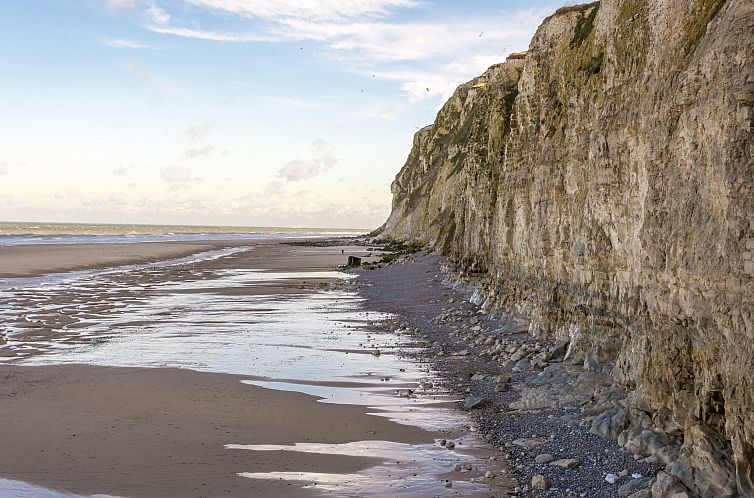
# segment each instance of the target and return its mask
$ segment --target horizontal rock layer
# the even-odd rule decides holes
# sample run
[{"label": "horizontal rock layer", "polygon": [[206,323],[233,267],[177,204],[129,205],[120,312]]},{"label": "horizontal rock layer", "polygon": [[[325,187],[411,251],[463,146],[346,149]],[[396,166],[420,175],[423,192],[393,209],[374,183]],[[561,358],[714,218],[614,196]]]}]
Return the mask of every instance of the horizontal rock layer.
[{"label": "horizontal rock layer", "polygon": [[542,339],[569,342],[567,360],[610,375],[631,390],[632,419],[650,420],[652,427],[682,443],[668,470],[704,497],[731,495],[754,497],[754,150],[754,3],[750,0],[604,0],[598,3],[561,9],[540,26],[526,54],[515,54],[460,88],[441,109],[434,124],[417,132],[410,156],[392,186],[394,206],[383,233],[399,239],[421,239],[454,259],[465,271],[487,275],[486,296],[495,306],[527,313],[532,319],[531,333]]}]

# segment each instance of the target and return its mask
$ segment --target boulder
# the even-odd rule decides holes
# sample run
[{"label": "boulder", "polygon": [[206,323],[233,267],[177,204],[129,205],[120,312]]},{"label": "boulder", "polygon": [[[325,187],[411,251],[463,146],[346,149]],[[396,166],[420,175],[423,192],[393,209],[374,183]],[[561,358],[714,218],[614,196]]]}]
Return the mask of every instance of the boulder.
[{"label": "boulder", "polygon": [[633,479],[620,486],[618,489],[618,495],[621,497],[627,497],[635,493],[640,490],[647,488],[650,484],[653,478],[649,477],[641,477],[643,478]]}]

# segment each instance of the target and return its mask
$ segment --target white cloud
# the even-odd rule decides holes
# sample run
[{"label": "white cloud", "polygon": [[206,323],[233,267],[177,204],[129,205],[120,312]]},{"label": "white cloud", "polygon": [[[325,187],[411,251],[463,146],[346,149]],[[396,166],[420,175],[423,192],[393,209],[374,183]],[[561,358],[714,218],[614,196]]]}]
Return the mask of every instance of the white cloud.
[{"label": "white cloud", "polygon": [[410,102],[417,102],[429,98],[440,97],[444,100],[450,97],[460,83],[480,74],[490,66],[503,60],[503,54],[476,54],[467,58],[462,62],[452,62],[448,64],[440,65],[427,70],[403,69],[394,70],[376,71],[374,75],[380,79],[399,82],[402,90]]},{"label": "white cloud", "polygon": [[166,182],[178,185],[186,185],[192,180],[194,175],[188,166],[179,166],[176,164],[172,164],[169,166],[163,166],[160,171],[160,175]]},{"label": "white cloud", "polygon": [[269,42],[282,41],[279,37],[248,34],[233,33],[214,31],[209,31],[198,29],[148,25],[146,28],[156,33],[171,35],[187,38],[191,38],[210,41],[223,42]]},{"label": "white cloud", "polygon": [[244,219],[263,219],[268,224],[279,226],[334,227],[374,228],[382,223],[389,213],[389,203],[368,199],[361,196],[352,196],[334,201],[325,199],[316,193],[304,190],[295,192],[285,196],[271,198],[260,193],[252,193],[234,202],[231,213]]},{"label": "white cloud", "polygon": [[438,18],[427,21],[398,21],[395,15],[400,9],[410,9],[425,6],[424,2],[413,0],[183,0],[195,7],[202,8],[212,16],[213,30],[203,29],[196,18],[184,17],[184,13],[173,16],[152,5],[148,8],[146,28],[158,33],[221,42],[267,42],[288,43],[313,42],[325,48],[325,56],[338,62],[344,71],[396,82],[410,102],[448,97],[459,84],[472,78],[494,63],[503,61],[511,51],[523,49],[549,9],[523,9],[511,14]]},{"label": "white cloud", "polygon": [[[527,41],[533,30],[543,17],[538,13],[523,11],[513,19],[491,21],[487,19],[473,22],[445,22],[403,23],[345,20],[323,21],[311,16],[283,17],[261,25],[249,25],[249,32],[240,32],[236,30],[207,30],[194,26],[189,27],[168,25],[170,17],[167,13],[158,20],[148,15],[154,21],[145,28],[158,33],[221,42],[292,42],[311,41],[324,43],[335,55],[355,54],[373,61],[386,62],[423,60],[456,53],[476,47],[500,46],[501,52],[507,40],[520,39]],[[482,37],[478,36],[486,29],[491,32]],[[499,29],[491,31],[490,27],[496,24]]]},{"label": "white cloud", "polygon": [[196,158],[206,156],[210,156],[216,153],[216,149],[211,145],[207,145],[200,148],[190,148],[185,151],[185,157],[190,158]]},{"label": "white cloud", "polygon": [[149,21],[158,25],[165,25],[171,20],[171,16],[166,12],[162,9],[156,5],[151,4],[147,7],[146,14],[147,18]]},{"label": "white cloud", "polygon": [[81,198],[81,196],[79,193],[71,191],[67,189],[62,189],[64,190],[59,190],[54,193],[54,198],[59,201],[69,201],[69,200]]},{"label": "white cloud", "polygon": [[131,166],[119,166],[119,167],[115,169],[113,173],[114,173],[115,176],[123,176],[127,174],[132,168]]},{"label": "white cloud", "polygon": [[500,21],[498,30],[481,38],[479,34],[491,25],[489,20],[468,21],[422,22],[405,23],[371,22],[324,23],[303,19],[287,19],[280,22],[283,27],[280,31],[281,36],[294,40],[299,39],[325,42],[329,48],[337,52],[363,54],[373,60],[384,62],[423,60],[445,55],[454,54],[470,48],[502,44],[513,37],[529,38],[531,30],[517,26],[517,23]]},{"label": "white cloud", "polygon": [[266,19],[295,18],[318,19],[323,20],[344,19],[367,16],[385,16],[395,9],[416,7],[421,3],[415,0],[186,0],[191,4],[208,8],[215,10],[249,17]]},{"label": "white cloud", "polygon": [[285,164],[278,172],[277,176],[285,179],[290,182],[298,181],[315,177],[319,175],[321,170],[319,163],[315,160],[294,160]]},{"label": "white cloud", "polygon": [[8,173],[8,168],[6,164],[7,163],[0,163],[0,175],[4,175]]},{"label": "white cloud", "polygon": [[103,41],[104,45],[114,48],[133,49],[146,49],[153,48],[152,46],[143,43],[125,39],[107,39]]},{"label": "white cloud", "polygon": [[328,146],[323,140],[317,139],[312,143],[312,157],[305,159],[299,159],[293,160],[285,164],[277,173],[277,177],[282,178],[289,182],[293,182],[313,178],[331,169],[339,160],[328,150]]},{"label": "white cloud", "polygon": [[105,0],[105,4],[107,7],[116,9],[123,8],[133,8],[136,4],[136,0]]},{"label": "white cloud", "polygon": [[265,197],[269,198],[270,197],[281,196],[284,192],[284,186],[282,182],[278,181],[272,181],[266,185],[264,191]]},{"label": "white cloud", "polygon": [[192,142],[196,142],[206,138],[214,126],[212,123],[207,122],[205,123],[201,123],[188,126],[184,132],[184,138]]}]

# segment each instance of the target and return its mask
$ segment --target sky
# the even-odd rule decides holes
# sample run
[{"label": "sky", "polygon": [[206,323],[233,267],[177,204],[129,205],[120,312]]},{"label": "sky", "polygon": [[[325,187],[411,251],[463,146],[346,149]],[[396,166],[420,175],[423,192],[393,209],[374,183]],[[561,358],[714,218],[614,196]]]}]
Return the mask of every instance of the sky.
[{"label": "sky", "polygon": [[382,224],[390,212],[390,184],[406,160],[416,130],[430,123],[455,88],[513,52],[525,50],[539,23],[561,5],[575,3],[555,0],[14,0],[0,2],[0,221],[27,221],[311,227],[374,228]]}]

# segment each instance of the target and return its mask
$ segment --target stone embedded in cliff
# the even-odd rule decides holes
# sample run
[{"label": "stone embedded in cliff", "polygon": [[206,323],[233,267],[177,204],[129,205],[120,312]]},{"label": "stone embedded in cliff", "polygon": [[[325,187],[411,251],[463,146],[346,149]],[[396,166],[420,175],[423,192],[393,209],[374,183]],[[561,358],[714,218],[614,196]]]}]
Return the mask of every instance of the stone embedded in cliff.
[{"label": "stone embedded in cliff", "polygon": [[[411,154],[392,186],[394,208],[385,226],[386,236],[425,240],[468,270],[488,270],[486,305],[527,311],[538,339],[568,344],[567,362],[608,374],[631,390],[631,406],[641,408],[652,425],[640,428],[682,437],[683,446],[652,447],[686,485],[706,498],[724,492],[754,498],[754,218],[754,3],[750,0],[604,0],[599,3],[563,8],[546,20],[535,35],[527,52],[496,66],[459,88],[438,114],[436,123],[417,132]],[[594,430],[612,435],[637,421],[620,417],[614,421],[604,418]]]}]

